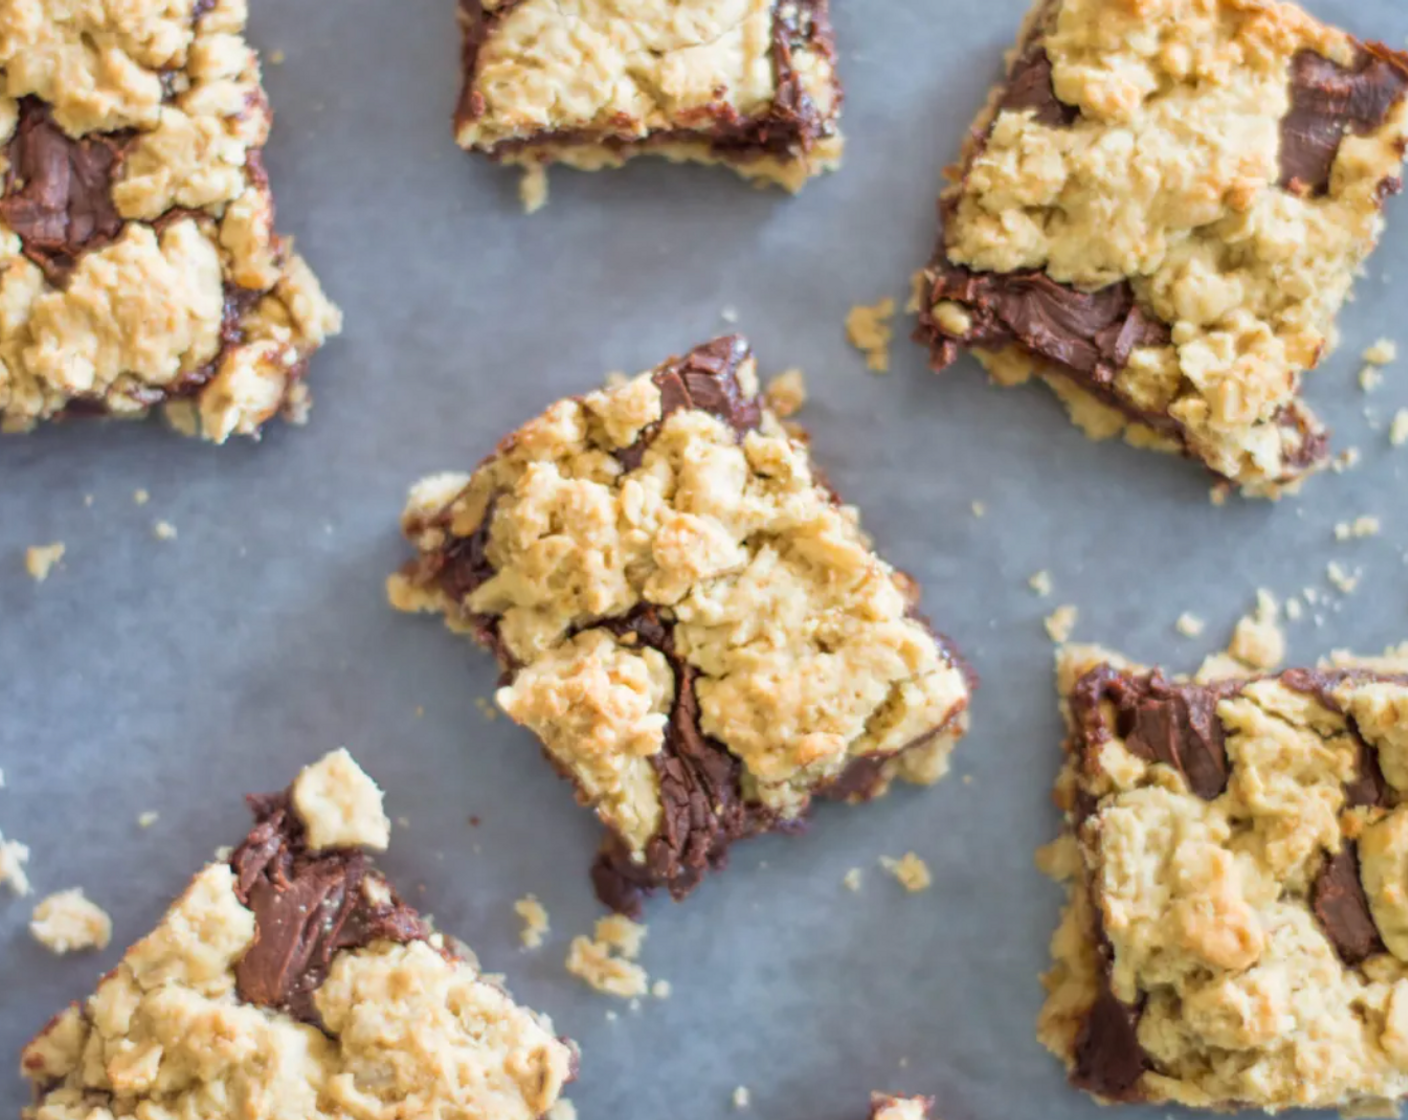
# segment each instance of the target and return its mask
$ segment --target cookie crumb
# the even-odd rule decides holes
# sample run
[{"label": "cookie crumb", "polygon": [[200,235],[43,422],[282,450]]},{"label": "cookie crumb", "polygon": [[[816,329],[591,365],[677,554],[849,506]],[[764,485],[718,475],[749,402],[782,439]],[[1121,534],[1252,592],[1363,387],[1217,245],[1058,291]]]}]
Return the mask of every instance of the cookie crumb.
[{"label": "cookie crumb", "polygon": [[750,1107],[751,1097],[749,1089],[745,1086],[740,1085],[735,1088],[731,1097],[732,1105],[735,1110],[745,1110]]},{"label": "cookie crumb", "polygon": [[83,504],[87,508],[91,508],[94,504],[95,499],[93,494],[84,494]]},{"label": "cookie crumb", "polygon": [[1365,366],[1358,375],[1358,380],[1361,390],[1366,393],[1372,393],[1383,381],[1383,375],[1378,368],[1371,366]]},{"label": "cookie crumb", "polygon": [[1346,449],[1331,462],[1331,469],[1336,473],[1343,473],[1356,467],[1360,463],[1361,453],[1357,447],[1351,447]]},{"label": "cookie crumb", "polygon": [[1038,596],[1045,597],[1052,591],[1052,579],[1049,572],[1044,569],[1033,574],[1028,581],[1028,585]]},{"label": "cookie crumb", "polygon": [[856,305],[851,308],[845,320],[846,335],[851,344],[866,355],[868,368],[874,372],[883,373],[889,370],[889,346],[893,332],[888,322],[895,312],[895,301],[887,297],[872,305]]},{"label": "cookie crumb", "polygon": [[1278,666],[1285,658],[1285,637],[1278,624],[1279,604],[1275,596],[1264,588],[1257,591],[1257,605],[1254,613],[1243,617],[1236,625],[1228,653],[1238,661],[1256,670],[1270,670]]},{"label": "cookie crumb", "polygon": [[1378,535],[1381,530],[1381,523],[1379,518],[1371,515],[1364,515],[1357,518],[1352,522],[1340,522],[1335,525],[1334,533],[1337,540],[1343,541],[1355,538],[1372,537]]},{"label": "cookie crumb", "polygon": [[1302,617],[1303,609],[1301,601],[1293,597],[1287,600],[1284,606],[1284,611],[1289,621],[1298,621]]},{"label": "cookie crumb", "polygon": [[154,536],[159,540],[168,541],[176,539],[178,535],[177,530],[174,525],[164,520],[160,520],[155,523],[153,527]]},{"label": "cookie crumb", "polygon": [[1062,644],[1068,640],[1078,619],[1078,610],[1074,605],[1066,604],[1056,608],[1053,612],[1044,619],[1045,629],[1052,641]]},{"label": "cookie crumb", "polygon": [[137,821],[139,827],[145,829],[151,827],[159,818],[159,813],[150,809],[139,814]]},{"label": "cookie crumb", "polygon": [[1183,612],[1176,621],[1175,628],[1181,634],[1190,638],[1200,636],[1206,625],[1202,619],[1188,612]]},{"label": "cookie crumb", "polygon": [[134,504],[140,507],[148,504],[150,497],[149,493],[146,489],[140,488],[134,491],[133,498]]},{"label": "cookie crumb", "polygon": [[474,703],[483,718],[487,721],[491,722],[498,718],[499,713],[492,701],[484,697],[476,697]]},{"label": "cookie crumb", "polygon": [[62,542],[55,542],[49,545],[33,546],[27,548],[25,555],[25,565],[28,573],[35,582],[44,582],[65,554],[66,548]]},{"label": "cookie crumb", "polygon": [[730,305],[725,305],[720,312],[720,317],[725,323],[733,324],[737,322],[739,317],[738,311]]},{"label": "cookie crumb", "polygon": [[653,982],[650,989],[650,994],[657,999],[666,999],[670,997],[672,993],[672,985],[668,980],[660,979]]},{"label": "cookie crumb", "polygon": [[103,950],[110,941],[112,929],[111,919],[105,911],[86,897],[80,887],[48,895],[35,908],[30,924],[31,935],[53,953],[59,956],[74,951]]},{"label": "cookie crumb", "polygon": [[532,214],[538,212],[547,203],[549,195],[549,187],[546,169],[541,164],[534,164],[525,168],[524,173],[519,184],[519,195],[524,214]]},{"label": "cookie crumb", "polygon": [[625,999],[639,997],[649,991],[649,979],[645,970],[635,962],[647,931],[646,927],[617,914],[597,920],[592,939],[580,934],[572,940],[566,960],[567,971],[598,991]]},{"label": "cookie crumb", "polygon": [[527,949],[537,949],[544,943],[545,937],[550,931],[549,916],[547,911],[531,892],[514,902],[514,911],[525,922],[519,936],[523,947]]},{"label": "cookie crumb", "polygon": [[863,875],[862,869],[858,867],[853,867],[847,871],[842,880],[843,885],[849,890],[855,892],[860,890],[862,885]]},{"label": "cookie crumb", "polygon": [[1326,573],[1330,582],[1343,593],[1347,595],[1353,593],[1358,585],[1360,574],[1357,569],[1352,574],[1336,561],[1330,561],[1327,565]]},{"label": "cookie crumb", "polygon": [[1381,366],[1393,362],[1397,357],[1397,347],[1395,341],[1385,338],[1381,338],[1362,353],[1362,360],[1373,365]]},{"label": "cookie crumb", "polygon": [[286,53],[281,49],[275,48],[267,54],[267,59],[270,64],[275,66],[282,65],[286,60]]},{"label": "cookie crumb", "polygon": [[29,847],[15,840],[6,840],[0,832],[0,883],[7,886],[14,896],[23,897],[31,893],[31,887],[23,865],[28,861],[30,854]]},{"label": "cookie crumb", "polygon": [[1212,505],[1218,507],[1225,505],[1231,488],[1229,483],[1224,482],[1220,482],[1214,484],[1209,491],[1209,500]]},{"label": "cookie crumb", "polygon": [[983,518],[986,512],[986,508],[983,502],[975,500],[971,504],[971,509],[972,513],[975,518]]},{"label": "cookie crumb", "polygon": [[910,292],[904,308],[905,314],[917,314],[922,310],[924,302],[929,290],[929,283],[924,269],[917,269],[910,276]]},{"label": "cookie crumb", "polygon": [[764,395],[769,407],[779,418],[786,419],[800,412],[807,400],[807,392],[804,373],[800,368],[795,367],[786,370],[772,378],[766,386]]},{"label": "cookie crumb", "polygon": [[898,860],[887,856],[880,857],[880,863],[883,868],[897,879],[906,890],[912,893],[926,890],[931,886],[932,878],[926,863],[911,850]]},{"label": "cookie crumb", "polygon": [[1395,414],[1390,429],[1390,444],[1395,447],[1401,446],[1408,442],[1408,409],[1399,409]]}]

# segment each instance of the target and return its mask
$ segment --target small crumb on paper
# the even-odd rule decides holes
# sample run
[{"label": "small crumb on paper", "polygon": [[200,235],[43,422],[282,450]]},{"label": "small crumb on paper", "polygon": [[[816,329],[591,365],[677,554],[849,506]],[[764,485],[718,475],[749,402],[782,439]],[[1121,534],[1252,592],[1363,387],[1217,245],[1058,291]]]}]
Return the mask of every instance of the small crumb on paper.
[{"label": "small crumb on paper", "polygon": [[1367,515],[1356,518],[1353,522],[1340,522],[1336,524],[1334,531],[1336,539],[1342,541],[1351,539],[1371,537],[1378,535],[1381,530],[1381,523],[1378,517]]},{"label": "small crumb on paper", "polygon": [[1045,629],[1052,641],[1062,644],[1068,640],[1074,628],[1078,618],[1078,610],[1074,605],[1066,604],[1056,608],[1053,612],[1044,619]]},{"label": "small crumb on paper", "polygon": [[745,1110],[749,1108],[751,1101],[751,1097],[749,1089],[745,1086],[740,1085],[734,1089],[731,1099],[734,1109],[739,1110]]},{"label": "small crumb on paper", "polygon": [[1383,375],[1378,368],[1371,366],[1364,366],[1357,377],[1361,390],[1366,393],[1372,393],[1383,382]]},{"label": "small crumb on paper", "polygon": [[801,369],[795,367],[784,371],[771,379],[766,386],[764,396],[769,407],[779,418],[786,419],[800,412],[807,400],[807,392],[804,373]]},{"label": "small crumb on paper", "polygon": [[651,995],[657,999],[666,999],[670,997],[672,993],[672,985],[668,980],[660,979],[653,982],[650,989]]},{"label": "small crumb on paper", "polygon": [[25,559],[26,571],[35,582],[43,582],[50,576],[52,569],[63,559],[66,549],[62,542],[56,542],[48,545],[32,546],[26,550]]},{"label": "small crumb on paper", "polygon": [[910,292],[903,310],[908,314],[918,314],[922,309],[929,290],[929,282],[924,269],[917,269],[910,276]]},{"label": "small crumb on paper", "polygon": [[149,503],[150,497],[149,492],[145,489],[140,488],[134,491],[133,498],[134,503],[138,506],[144,506]]},{"label": "small crumb on paper", "polygon": [[31,888],[24,867],[30,856],[30,852],[27,846],[15,840],[5,840],[3,834],[0,834],[0,884],[6,885],[12,894],[19,897],[29,895]]},{"label": "small crumb on paper", "polygon": [[524,948],[537,949],[543,944],[546,936],[550,931],[549,916],[547,911],[532,893],[530,893],[514,902],[514,910],[523,921],[524,925],[520,933],[520,940]]},{"label": "small crumb on paper", "polygon": [[176,539],[178,535],[177,530],[174,525],[164,520],[160,520],[155,523],[153,527],[154,536],[159,540],[168,541]]},{"label": "small crumb on paper", "polygon": [[926,863],[912,851],[897,859],[886,856],[880,857],[880,864],[889,873],[894,876],[906,890],[913,893],[925,890],[931,886],[932,878]]},{"label": "small crumb on paper", "polygon": [[883,373],[889,370],[889,347],[893,332],[888,322],[895,312],[895,300],[887,297],[872,305],[856,305],[851,308],[845,320],[845,329],[849,342],[866,355],[868,368],[874,372]]},{"label": "small crumb on paper", "polygon": [[1357,447],[1351,447],[1346,449],[1331,461],[1331,469],[1337,474],[1356,468],[1361,458],[1361,453]]},{"label": "small crumb on paper", "polygon": [[592,939],[580,934],[572,940],[566,962],[567,971],[600,992],[629,1000],[646,994],[649,989],[649,979],[645,970],[635,962],[647,931],[645,926],[618,915],[611,915],[597,921]]},{"label": "small crumb on paper", "polygon": [[145,829],[151,827],[159,818],[158,812],[150,809],[139,814],[137,821],[139,827]]},{"label": "small crumb on paper", "polygon": [[1188,612],[1183,612],[1176,621],[1175,628],[1181,634],[1190,638],[1200,636],[1206,625],[1202,619]]},{"label": "small crumb on paper", "polygon": [[549,196],[548,178],[546,169],[541,164],[533,164],[526,167],[519,184],[519,195],[524,214],[532,214],[542,209],[547,203]]},{"label": "small crumb on paper", "polygon": [[475,706],[485,720],[491,722],[498,718],[499,713],[493,702],[487,698],[483,697],[476,697],[474,701]]},{"label": "small crumb on paper", "polygon": [[1245,665],[1257,670],[1270,670],[1279,665],[1285,657],[1285,637],[1279,625],[1279,602],[1269,591],[1263,588],[1257,591],[1257,605],[1254,613],[1243,617],[1236,625],[1228,651],[1231,656]]},{"label": "small crumb on paper", "polygon": [[1287,619],[1294,622],[1301,619],[1303,612],[1303,608],[1299,599],[1293,597],[1286,601],[1284,608]]},{"label": "small crumb on paper", "polygon": [[738,321],[739,315],[737,309],[730,305],[725,305],[720,312],[720,317],[725,323],[733,324]]},{"label": "small crumb on paper", "polygon": [[1352,594],[1358,586],[1360,574],[1357,569],[1352,573],[1347,570],[1337,561],[1330,561],[1327,565],[1326,573],[1329,581],[1344,594]]},{"label": "small crumb on paper", "polygon": [[971,509],[972,513],[975,518],[983,518],[986,513],[986,509],[985,505],[982,501],[974,500],[971,504]]},{"label": "small crumb on paper", "polygon": [[842,882],[846,889],[855,892],[860,890],[862,885],[863,875],[862,869],[858,867],[853,867],[847,871],[843,877]]},{"label": "small crumb on paper", "polygon": [[1052,579],[1049,572],[1044,569],[1033,574],[1028,581],[1028,585],[1038,596],[1045,597],[1052,591]]},{"label": "small crumb on paper", "polygon": [[1398,447],[1408,443],[1408,409],[1399,409],[1395,414],[1390,429],[1390,441],[1392,446]]},{"label": "small crumb on paper", "polygon": [[276,66],[281,65],[286,61],[286,54],[284,50],[276,48],[267,55],[269,63]]},{"label": "small crumb on paper", "polygon": [[1381,338],[1362,353],[1362,360],[1373,365],[1386,365],[1397,359],[1397,346],[1395,342],[1387,338]]},{"label": "small crumb on paper", "polygon": [[80,887],[50,895],[38,903],[33,913],[30,925],[31,935],[53,953],[59,956],[74,951],[100,950],[106,947],[111,938],[112,924],[108,914],[85,896]]}]

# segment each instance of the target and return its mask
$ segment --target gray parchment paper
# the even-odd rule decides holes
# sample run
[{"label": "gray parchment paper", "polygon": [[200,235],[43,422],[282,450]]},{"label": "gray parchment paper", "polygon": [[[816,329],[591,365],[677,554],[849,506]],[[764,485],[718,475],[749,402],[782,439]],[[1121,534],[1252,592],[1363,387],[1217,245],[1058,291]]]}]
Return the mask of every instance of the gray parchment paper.
[{"label": "gray parchment paper", "polygon": [[[345,744],[385,788],[396,827],[386,867],[405,892],[584,1046],[581,1080],[571,1091],[585,1120],[698,1120],[730,1114],[734,1086],[750,1088],[753,1114],[771,1120],[844,1120],[861,1115],[871,1088],[935,1093],[943,1120],[1097,1117],[1033,1037],[1059,892],[1034,870],[1033,853],[1057,828],[1049,797],[1060,737],[1042,617],[1060,602],[1079,605],[1077,633],[1183,669],[1223,642],[1260,585],[1283,594],[1314,586],[1331,604],[1291,628],[1293,656],[1308,660],[1338,645],[1373,651],[1407,636],[1403,451],[1390,449],[1386,423],[1408,400],[1401,362],[1372,396],[1357,387],[1358,354],[1380,334],[1408,343],[1408,214],[1403,205],[1343,321],[1344,346],[1310,379],[1310,396],[1362,464],[1312,480],[1298,501],[1209,505],[1207,477],[1177,459],[1086,441],[1044,389],[990,389],[972,362],[933,378],[918,347],[898,339],[889,375],[869,375],[840,327],[851,304],[897,297],[933,244],[935,191],[1015,32],[1024,0],[836,0],[849,144],[845,169],[793,197],[755,190],[722,171],[643,162],[615,174],[554,173],[549,208],[524,218],[513,173],[469,159],[450,140],[458,47],[451,0],[253,0],[253,42],[287,58],[265,72],[277,119],[267,156],[281,218],[346,312],[348,331],[314,362],[315,410],[307,430],[272,427],[263,444],[210,449],[152,425],[75,424],[0,443],[0,829],[30,845],[36,895],[80,884],[114,915],[114,943],[104,954],[52,958],[26,934],[31,900],[0,899],[0,1115],[15,1116],[25,1091],[14,1070],[21,1043],[116,961],[218,845],[238,841],[248,825],[240,794],[283,787],[300,765]],[[767,370],[806,369],[815,453],[891,559],[925,584],[927,613],[959,642],[985,679],[953,776],[929,792],[906,789],[867,809],[822,808],[808,836],[739,845],[731,868],[680,906],[656,899],[643,961],[674,993],[635,1012],[576,983],[562,969],[567,942],[597,916],[586,873],[598,832],[522,731],[478,711],[497,676],[489,657],[429,620],[396,615],[384,604],[383,577],[405,557],[395,523],[407,484],[427,471],[472,467],[500,436],[557,397],[595,385],[608,369],[638,370],[725,329],[724,307],[735,307]],[[1397,45],[1408,39],[1408,7],[1399,0],[1311,0],[1316,14]],[[531,890],[550,908],[553,938],[539,953],[520,951],[512,900]],[[911,849],[930,863],[934,888],[908,896],[875,863]],[[69,547],[63,566],[39,586],[23,572],[24,547],[58,540]],[[1333,524],[1364,512],[1384,518],[1381,537],[1337,544]],[[1348,598],[1325,581],[1330,558],[1364,572]],[[1209,620],[1202,639],[1179,637],[1172,624],[1187,609]],[[1041,600],[1025,581],[1049,568],[1056,590]],[[841,886],[850,867],[866,869],[859,894]],[[176,541],[153,539],[155,519],[177,527]]]}]

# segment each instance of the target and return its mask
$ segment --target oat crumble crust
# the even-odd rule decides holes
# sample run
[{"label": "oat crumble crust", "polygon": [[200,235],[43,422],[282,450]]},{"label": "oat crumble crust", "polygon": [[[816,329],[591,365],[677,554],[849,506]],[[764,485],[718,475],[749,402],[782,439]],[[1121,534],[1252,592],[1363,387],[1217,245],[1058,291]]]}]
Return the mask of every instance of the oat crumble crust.
[{"label": "oat crumble crust", "polygon": [[872,1093],[869,1120],[930,1120],[933,1099],[929,1097],[900,1097],[877,1092]]},{"label": "oat crumble crust", "polygon": [[[636,154],[651,153],[673,160],[724,164],[749,179],[797,190],[810,178],[839,165],[843,143],[837,125],[842,99],[826,0],[551,0],[462,0],[465,80],[455,123],[458,144],[532,171],[557,162],[588,171],[617,166]],[[534,199],[547,196],[535,186]]]},{"label": "oat crumble crust", "polygon": [[1048,381],[1087,435],[1188,454],[1253,495],[1276,496],[1328,461],[1325,432],[1299,396],[1301,372],[1315,366],[1335,342],[1335,319],[1358,269],[1380,237],[1384,197],[1397,190],[1408,123],[1408,55],[1359,42],[1290,5],[1266,0],[1039,0],[1009,58],[1009,76],[982,111],[942,200],[943,232],[919,329],[940,369],[968,347],[1000,384],[1016,384],[1036,375]]},{"label": "oat crumble crust", "polygon": [[[816,793],[853,800],[882,794],[894,776],[925,783],[937,780],[965,726],[970,683],[960,658],[915,612],[916,588],[875,554],[852,508],[843,506],[816,473],[803,442],[791,437],[758,397],[754,360],[742,338],[721,338],[613,388],[557,403],[509,437],[474,473],[432,476],[413,487],[401,524],[419,554],[387,586],[399,609],[431,611],[495,651],[506,673],[498,705],[540,737],[549,758],[608,827],[612,872],[686,894],[731,840],[801,819]],[[632,911],[636,901],[610,897],[597,878],[604,902]]]},{"label": "oat crumble crust", "polygon": [[1172,1102],[1209,1109],[1331,1107],[1363,1114],[1392,1107],[1408,1090],[1408,896],[1401,885],[1408,852],[1408,649],[1406,645],[1378,659],[1336,654],[1315,669],[1190,682],[1165,677],[1096,647],[1067,648],[1058,659],[1058,686],[1069,731],[1055,799],[1066,815],[1066,834],[1043,852],[1044,870],[1069,882],[1069,902],[1055,937],[1038,1035],[1065,1062],[1075,1084],[1106,1100]]},{"label": "oat crumble crust", "polygon": [[25,432],[42,421],[83,412],[135,418],[159,408],[178,429],[220,444],[232,435],[254,435],[276,413],[301,422],[311,400],[302,377],[310,355],[340,328],[340,316],[305,263],[273,229],[274,206],[260,156],[273,116],[260,82],[259,58],[245,41],[246,0],[0,0],[0,432]]},{"label": "oat crumble crust", "polygon": [[[290,1116],[344,1120],[387,1120],[415,1116],[535,1120],[549,1111],[575,1067],[574,1049],[554,1037],[550,1021],[513,1003],[509,996],[409,909],[355,848],[313,846],[317,834],[376,842],[388,828],[375,784],[349,760],[334,754],[304,771],[302,778],[331,796],[310,802],[309,816],[293,820],[297,800],[288,794],[250,800],[261,821],[228,860],[206,865],[149,936],[133,945],[87,1000],[60,1013],[23,1052],[20,1064],[36,1095],[23,1120],[109,1120],[114,1117],[267,1120]],[[279,988],[325,957],[325,969],[304,1003]]]}]

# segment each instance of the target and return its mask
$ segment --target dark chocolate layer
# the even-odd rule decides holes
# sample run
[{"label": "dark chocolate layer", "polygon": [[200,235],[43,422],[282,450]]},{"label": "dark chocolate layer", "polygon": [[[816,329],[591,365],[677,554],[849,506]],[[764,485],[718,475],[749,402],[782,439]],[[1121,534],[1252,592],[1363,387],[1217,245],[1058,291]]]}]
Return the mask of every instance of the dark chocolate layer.
[{"label": "dark chocolate layer", "polygon": [[[598,144],[623,153],[687,141],[707,141],[716,156],[738,162],[765,155],[783,158],[810,150],[816,141],[834,130],[804,89],[792,55],[803,46],[834,61],[834,37],[829,17],[829,0],[799,0],[774,8],[771,51],[775,93],[763,114],[744,116],[723,100],[682,118],[680,126],[655,131],[635,141],[584,129],[546,130],[526,139],[500,141],[489,152],[493,159],[547,145]],[[486,107],[482,95],[474,89],[480,51],[504,18],[522,0],[509,0],[488,11],[479,0],[461,0],[463,32],[462,63],[464,82],[455,117],[457,128],[482,116]],[[843,93],[837,83],[835,97],[838,108]]]},{"label": "dark chocolate layer", "polygon": [[239,901],[255,913],[255,939],[236,967],[237,991],[244,1002],[281,1009],[308,1023],[319,1023],[313,996],[325,978],[332,956],[340,950],[361,948],[377,940],[408,942],[427,939],[430,931],[414,910],[402,902],[378,875],[375,902],[364,888],[370,871],[366,855],[354,849],[310,850],[307,845],[304,827],[292,810],[288,793],[249,796],[248,800],[258,822],[231,858]]},{"label": "dark chocolate layer", "polygon": [[[1223,727],[1215,712],[1219,702],[1239,695],[1251,680],[1235,680],[1196,684],[1171,682],[1157,670],[1141,673],[1124,672],[1106,664],[1086,672],[1068,698],[1073,728],[1071,749],[1082,769],[1091,764],[1102,745],[1117,736],[1138,757],[1168,765],[1183,775],[1191,791],[1206,800],[1216,799],[1225,789],[1230,774]],[[1093,928],[1089,931],[1102,960],[1099,994],[1087,1012],[1077,1040],[1071,1082],[1108,1100],[1137,1101],[1139,1077],[1154,1065],[1137,1040],[1140,1008],[1122,1003],[1109,987],[1113,953],[1104,932],[1097,890],[1088,879]],[[1328,853],[1311,889],[1310,907],[1345,964],[1355,966],[1384,948],[1362,887],[1356,845],[1347,839],[1339,853]],[[1356,670],[1291,669],[1276,677],[1287,689],[1311,695],[1331,711],[1342,711],[1332,693],[1347,680],[1387,680],[1402,683],[1405,678]],[[1348,805],[1385,805],[1387,788],[1374,753],[1359,733],[1351,717],[1346,721],[1358,747],[1358,775],[1344,787]],[[1070,814],[1070,826],[1078,836],[1098,810],[1096,800],[1081,790]]]}]

